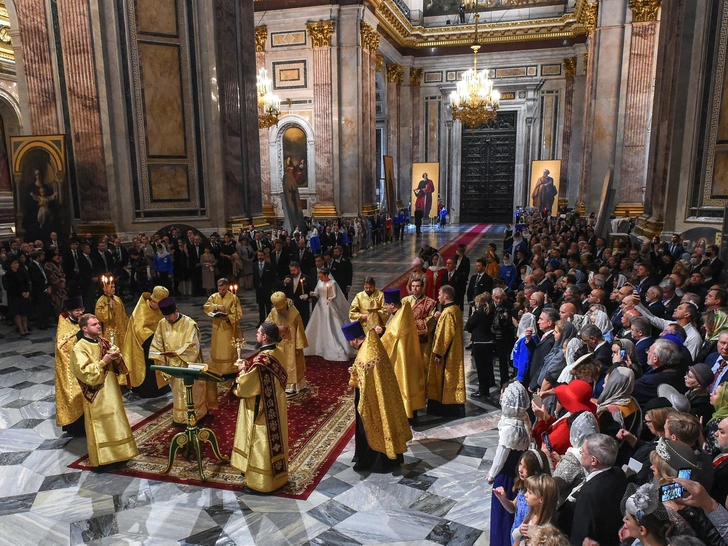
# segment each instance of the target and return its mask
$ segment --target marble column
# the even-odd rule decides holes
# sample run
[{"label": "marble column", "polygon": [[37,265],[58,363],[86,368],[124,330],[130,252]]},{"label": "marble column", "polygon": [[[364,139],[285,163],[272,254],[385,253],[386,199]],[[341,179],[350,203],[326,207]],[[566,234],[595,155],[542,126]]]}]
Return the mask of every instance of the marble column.
[{"label": "marble column", "polygon": [[377,203],[376,190],[377,185],[376,176],[376,99],[375,95],[376,61],[376,55],[379,44],[380,38],[375,29],[363,20],[360,25],[361,41],[363,47],[362,56],[362,119],[361,132],[362,144],[362,156],[363,162],[362,166],[361,179],[362,188],[361,192],[363,209],[367,212],[371,212]]},{"label": "marble column", "polygon": [[386,88],[387,100],[387,155],[393,156],[394,164],[394,170],[395,180],[400,180],[400,171],[399,166],[401,158],[400,147],[400,129],[401,125],[400,114],[400,93],[404,70],[402,66],[398,64],[387,64],[386,68],[387,90]]},{"label": "marble column", "polygon": [[26,125],[29,134],[58,134],[60,130],[58,106],[55,84],[57,80],[50,47],[51,36],[49,36],[48,17],[45,0],[23,0],[15,3],[18,20],[23,21],[19,28],[20,33],[30,116],[30,123]]},{"label": "marble column", "polygon": [[573,110],[573,103],[577,60],[576,57],[565,58],[563,62],[564,73],[566,81],[565,92],[565,102],[564,121],[561,156],[562,162],[559,189],[559,200],[566,200],[568,204],[569,176],[569,169],[571,148]]},{"label": "marble column", "polygon": [[423,68],[410,68],[410,90],[411,94],[410,98],[412,106],[412,163],[420,162],[422,153],[420,146],[420,137],[422,118],[422,104],[420,87],[423,75]]},{"label": "marble column", "polygon": [[112,220],[111,215],[101,128],[99,90],[97,86],[97,76],[94,58],[94,47],[91,23],[89,0],[67,0],[58,4],[59,28],[63,54],[65,85],[67,91],[68,113],[72,133],[69,137],[73,149],[76,183],[80,197],[79,201],[81,222],[109,224]]},{"label": "marble column", "polygon": [[[261,201],[264,208],[269,208],[271,205],[271,174],[270,165],[269,138],[270,128],[259,128],[259,138],[261,163],[260,170]],[[263,25],[255,28],[256,73],[262,68],[266,67],[265,49],[268,36],[267,26]]]},{"label": "marble column", "polygon": [[616,210],[617,215],[638,212],[643,208],[646,177],[646,165],[653,97],[653,83],[655,76],[655,49],[659,24],[657,20],[661,0],[630,0],[630,8],[632,12],[631,37],[628,61],[629,70],[626,85],[626,97],[623,142]]},{"label": "marble column", "polygon": [[333,106],[332,95],[333,91],[332,78],[331,46],[334,29],[333,20],[306,24],[313,48],[313,60],[312,64],[313,82],[313,124],[316,135],[315,149],[316,185],[316,204],[314,214],[335,217],[334,194],[333,145]]},{"label": "marble column", "polygon": [[[673,149],[674,130],[673,126],[679,118],[677,105],[680,82],[679,72],[681,68],[680,57],[683,55],[681,37],[683,33],[685,0],[676,0],[663,3],[660,19],[659,38],[655,74],[654,98],[652,107],[651,128],[647,166],[645,193],[644,215],[638,218],[635,233],[648,240],[662,232],[665,225],[665,214],[669,183],[675,185],[675,175],[669,176],[673,169],[672,162],[682,155],[682,149],[678,146]],[[670,193],[670,198],[675,199],[679,193],[676,186]],[[675,209],[678,205],[674,203],[669,208]],[[652,12],[646,16],[653,17]]]},{"label": "marble column", "polygon": [[214,4],[216,8],[218,80],[223,138],[225,215],[228,222],[260,217],[262,212],[261,170],[256,81],[254,72],[256,64],[254,10],[252,2],[245,0],[220,0]]}]

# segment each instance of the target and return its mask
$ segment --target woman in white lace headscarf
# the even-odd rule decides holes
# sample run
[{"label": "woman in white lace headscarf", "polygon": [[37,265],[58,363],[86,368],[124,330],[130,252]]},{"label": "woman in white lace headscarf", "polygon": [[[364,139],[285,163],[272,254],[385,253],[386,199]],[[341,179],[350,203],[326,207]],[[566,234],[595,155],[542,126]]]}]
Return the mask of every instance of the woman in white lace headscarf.
[{"label": "woman in white lace headscarf", "polygon": [[567,345],[565,354],[566,360],[566,365],[559,376],[558,383],[570,383],[575,378],[571,373],[571,372],[579,358],[585,354],[586,354],[585,343],[578,337],[571,339]]},{"label": "woman in white lace headscarf", "polygon": [[567,448],[566,452],[559,460],[553,472],[553,476],[556,481],[559,492],[559,500],[560,504],[564,502],[569,494],[585,480],[586,476],[584,469],[580,462],[580,449],[585,438],[590,434],[599,432],[598,424],[594,415],[587,411],[577,414],[569,428],[571,447]]},{"label": "woman in white lace headscarf", "polygon": [[[527,346],[525,332],[530,327],[535,333],[536,329],[536,323],[535,316],[530,313],[524,313],[519,322],[517,332],[517,340],[513,347],[511,356],[513,361],[513,365],[517,371],[516,379],[521,382],[526,381],[530,368],[532,355],[532,351]],[[531,338],[538,344],[540,339],[535,335]]]},{"label": "woman in white lace headscarf", "polygon": [[[490,470],[487,477],[488,483],[493,483],[497,475],[504,471],[508,461],[514,459],[513,469],[514,470],[521,452],[529,448],[531,437],[531,423],[527,411],[530,405],[530,401],[527,389],[519,382],[515,381],[508,384],[501,395],[500,403],[502,410],[501,417],[498,424],[499,438],[499,444]],[[511,457],[512,452],[518,452],[517,456]]]},{"label": "woman in white lace headscarf", "polygon": [[612,335],[613,325],[608,316],[607,313],[601,310],[591,310],[591,320],[601,331],[605,341],[610,344],[613,340],[613,333]]}]

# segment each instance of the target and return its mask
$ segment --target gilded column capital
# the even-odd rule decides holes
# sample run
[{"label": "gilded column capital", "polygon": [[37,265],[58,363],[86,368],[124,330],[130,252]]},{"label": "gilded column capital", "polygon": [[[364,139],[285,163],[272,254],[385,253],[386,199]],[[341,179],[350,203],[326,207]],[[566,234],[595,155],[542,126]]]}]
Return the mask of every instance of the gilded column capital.
[{"label": "gilded column capital", "polygon": [[563,60],[564,74],[566,78],[574,78],[576,75],[576,66],[577,60],[575,56],[570,58],[566,58]]},{"label": "gilded column capital", "polygon": [[362,47],[366,48],[371,54],[375,55],[379,45],[380,37],[374,28],[362,20],[360,29],[361,33],[361,39]]},{"label": "gilded column capital", "polygon": [[597,24],[598,16],[598,1],[591,2],[588,0],[587,1],[583,10],[583,23],[585,30],[587,36],[591,36],[596,28]]},{"label": "gilded column capital", "polygon": [[307,30],[311,38],[312,47],[317,48],[326,47],[330,47],[334,28],[334,22],[331,20],[327,21],[323,21],[308,23],[306,24]]},{"label": "gilded column capital", "polygon": [[376,62],[375,66],[377,72],[381,71],[384,65],[384,56],[382,55],[376,55]]},{"label": "gilded column capital", "polygon": [[421,83],[423,75],[423,68],[410,68],[409,74],[410,76],[410,86],[419,86]]},{"label": "gilded column capital", "polygon": [[589,71],[588,70],[589,55],[588,51],[586,51],[583,56],[584,68],[585,72]]},{"label": "gilded column capital", "polygon": [[629,6],[632,12],[633,22],[646,22],[657,21],[658,17],[658,13],[661,5],[661,0],[629,0]]},{"label": "gilded column capital", "polygon": [[401,84],[403,77],[403,67],[398,64],[388,64],[386,68],[387,68],[387,81],[389,82]]},{"label": "gilded column capital", "polygon": [[264,52],[267,40],[268,33],[266,25],[255,27],[255,44],[256,52]]}]

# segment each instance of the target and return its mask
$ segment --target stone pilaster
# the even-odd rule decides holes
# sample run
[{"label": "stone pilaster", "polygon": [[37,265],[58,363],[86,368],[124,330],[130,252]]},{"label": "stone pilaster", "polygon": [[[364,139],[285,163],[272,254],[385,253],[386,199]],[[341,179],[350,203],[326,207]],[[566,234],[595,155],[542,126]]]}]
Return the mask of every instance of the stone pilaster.
[{"label": "stone pilaster", "polygon": [[404,70],[402,66],[398,64],[389,64],[386,66],[387,94],[387,155],[393,156],[394,162],[395,180],[399,181],[399,165],[401,157],[400,150],[400,130],[401,126],[400,113],[400,93]]},{"label": "stone pilaster", "polygon": [[564,59],[563,64],[566,82],[565,91],[565,103],[564,122],[561,158],[562,156],[561,175],[559,190],[559,199],[568,199],[569,177],[568,173],[570,161],[572,129],[573,111],[574,81],[576,74],[576,57]]},{"label": "stone pilaster", "polygon": [[412,109],[412,154],[411,163],[420,162],[421,158],[420,139],[420,132],[422,120],[422,105],[420,87],[423,76],[423,68],[410,68],[410,86]]},{"label": "stone pilaster", "polygon": [[362,125],[363,154],[362,177],[362,205],[372,207],[377,203],[376,192],[377,183],[376,178],[376,99],[375,95],[376,59],[380,38],[375,29],[363,20],[360,25],[362,52]]},{"label": "stone pilaster", "polygon": [[[272,194],[271,179],[269,139],[270,128],[259,128],[259,134],[261,165],[261,191],[262,205],[266,207],[271,206],[271,192]],[[266,64],[265,49],[267,42],[268,35],[267,26],[263,25],[255,28],[256,74],[261,68],[265,68]]]},{"label": "stone pilaster", "polygon": [[79,204],[81,221],[85,223],[111,223],[111,217],[101,125],[99,98],[99,93],[94,55],[93,32],[92,34],[89,0],[69,0],[58,4],[59,29],[62,47],[69,120],[72,133],[69,137],[73,148],[77,189],[80,195]]},{"label": "stone pilaster", "polygon": [[331,43],[334,30],[334,21],[322,21],[307,24],[308,33],[311,38],[313,50],[313,61],[312,65],[313,83],[314,129],[316,133],[315,153],[316,175],[316,206],[334,206],[333,136],[332,79],[331,50]]},{"label": "stone pilaster", "polygon": [[633,18],[629,56],[629,70],[626,88],[626,101],[624,119],[623,149],[617,196],[618,206],[628,204],[643,203],[646,179],[646,166],[650,119],[652,114],[653,92],[653,84],[655,73],[655,49],[658,26],[656,19],[659,7],[660,0],[630,0],[630,6],[633,14]]}]

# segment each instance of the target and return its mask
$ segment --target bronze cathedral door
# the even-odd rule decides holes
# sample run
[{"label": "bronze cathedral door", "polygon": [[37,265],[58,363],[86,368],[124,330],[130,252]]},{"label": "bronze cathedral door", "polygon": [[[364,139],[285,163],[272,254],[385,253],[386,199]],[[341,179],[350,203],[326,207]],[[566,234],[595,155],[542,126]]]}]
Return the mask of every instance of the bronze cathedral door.
[{"label": "bronze cathedral door", "polygon": [[478,223],[482,222],[499,223],[511,222],[513,218],[513,208],[515,173],[516,133],[517,112],[499,112],[497,118],[491,120],[473,132],[469,127],[462,127],[460,218],[461,223]]}]

